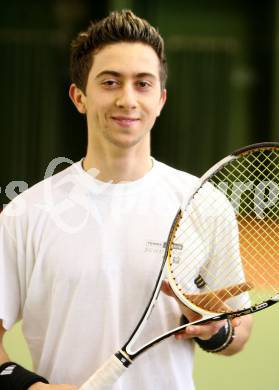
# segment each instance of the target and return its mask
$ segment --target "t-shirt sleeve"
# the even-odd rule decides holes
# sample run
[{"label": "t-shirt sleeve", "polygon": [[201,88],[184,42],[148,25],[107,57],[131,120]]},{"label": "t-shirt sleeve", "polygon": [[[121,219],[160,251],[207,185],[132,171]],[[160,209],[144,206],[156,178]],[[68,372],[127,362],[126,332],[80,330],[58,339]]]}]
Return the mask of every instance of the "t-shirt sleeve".
[{"label": "t-shirt sleeve", "polygon": [[[202,277],[207,283],[211,290],[216,290],[240,284],[246,282],[242,259],[240,251],[239,232],[236,216],[234,210],[228,200],[219,191],[215,190],[215,195],[213,195],[214,202],[210,199],[211,204],[210,217],[206,217],[208,221],[208,225],[205,230],[207,237],[210,255],[208,261],[201,272]],[[225,301],[231,308],[236,309],[247,307],[250,301],[248,293],[238,293],[240,294]]]},{"label": "t-shirt sleeve", "polygon": [[3,322],[4,329],[10,329],[15,322],[20,319],[21,314],[21,291],[18,261],[19,256],[23,256],[22,250],[19,249],[18,238],[17,217],[7,215],[4,210],[0,215],[0,318]]}]

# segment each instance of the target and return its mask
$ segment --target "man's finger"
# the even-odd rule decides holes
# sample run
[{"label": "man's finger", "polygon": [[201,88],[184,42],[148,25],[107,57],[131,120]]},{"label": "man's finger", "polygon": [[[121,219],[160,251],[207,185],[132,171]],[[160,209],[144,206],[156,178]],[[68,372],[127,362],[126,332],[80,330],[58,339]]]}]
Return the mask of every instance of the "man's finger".
[{"label": "man's finger", "polygon": [[[251,290],[253,288],[253,284],[250,282],[244,282],[239,284],[238,284],[217,290],[209,292],[198,294],[183,294],[187,299],[194,304],[206,310],[216,312],[228,312],[232,309],[224,302],[231,298],[239,295],[244,292]],[[169,296],[177,299],[168,282],[169,281],[164,280],[161,287],[162,291]]]},{"label": "man's finger", "polygon": [[233,297],[237,296],[244,292],[250,291],[253,287],[253,284],[250,282],[246,282],[235,285],[227,287],[229,288],[222,289],[215,291],[215,294],[223,301],[225,301],[230,298]]},{"label": "man's finger", "polygon": [[174,298],[177,298],[174,293],[170,286],[168,281],[164,280],[163,281],[161,287],[161,289],[165,294]]},{"label": "man's finger", "polygon": [[220,312],[226,311],[230,311],[230,307],[225,303],[225,301],[242,293],[251,290],[253,287],[252,283],[243,282],[245,283],[238,284],[214,291],[198,294],[185,294],[186,298],[195,304],[207,310]]}]

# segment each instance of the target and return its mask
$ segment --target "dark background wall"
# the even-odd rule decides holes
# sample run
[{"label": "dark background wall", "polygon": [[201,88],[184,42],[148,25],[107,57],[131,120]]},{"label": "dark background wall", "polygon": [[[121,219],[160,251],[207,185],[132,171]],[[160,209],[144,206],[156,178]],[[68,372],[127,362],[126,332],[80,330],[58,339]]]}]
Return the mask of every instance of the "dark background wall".
[{"label": "dark background wall", "polygon": [[[68,97],[69,76],[68,69],[69,45],[76,33],[87,26],[89,20],[99,19],[113,9],[130,8],[140,16],[147,19],[158,28],[165,39],[169,64],[168,102],[153,131],[152,149],[154,156],[176,167],[199,175],[211,164],[234,149],[258,141],[279,140],[279,115],[277,107],[279,99],[279,77],[278,73],[279,59],[279,8],[277,0],[259,1],[241,1],[225,2],[221,0],[124,1],[52,0],[45,1],[25,0],[11,0],[0,4],[0,70],[1,92],[0,97],[1,117],[0,126],[1,142],[0,165],[0,207],[12,197],[6,193],[11,181],[24,181],[27,187],[42,179],[49,163],[54,157],[63,156],[76,161],[85,155],[86,137],[86,126],[84,120],[74,109]],[[20,192],[24,186],[15,190]]]}]

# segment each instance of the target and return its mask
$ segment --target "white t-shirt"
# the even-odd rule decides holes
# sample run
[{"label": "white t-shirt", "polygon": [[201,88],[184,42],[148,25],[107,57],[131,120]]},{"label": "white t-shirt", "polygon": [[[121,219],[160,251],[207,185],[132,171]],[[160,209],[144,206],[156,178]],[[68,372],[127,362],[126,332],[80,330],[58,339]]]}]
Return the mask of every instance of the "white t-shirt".
[{"label": "white t-shirt", "polygon": [[[154,160],[154,167],[141,179],[133,182],[117,184],[100,182],[84,171],[79,161],[63,171],[39,183],[20,195],[5,208],[0,217],[0,316],[7,330],[19,319],[23,319],[23,331],[30,349],[36,371],[47,378],[51,383],[71,383],[81,385],[105,360],[125,343],[136,325],[148,301],[161,265],[164,247],[172,221],[183,199],[196,184],[197,178]],[[138,390],[159,388],[163,390],[192,390],[193,346],[192,341],[178,341],[171,337],[140,356],[114,386],[113,390]],[[148,335],[156,335],[179,324],[180,312],[174,299],[163,295],[150,319]]]}]

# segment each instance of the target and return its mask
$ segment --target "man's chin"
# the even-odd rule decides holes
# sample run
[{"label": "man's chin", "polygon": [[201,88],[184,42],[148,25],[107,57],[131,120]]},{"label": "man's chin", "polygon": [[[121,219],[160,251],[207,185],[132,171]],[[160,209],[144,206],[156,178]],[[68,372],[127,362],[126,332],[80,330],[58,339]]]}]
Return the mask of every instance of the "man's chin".
[{"label": "man's chin", "polygon": [[119,148],[126,149],[132,148],[141,143],[143,143],[147,136],[148,135],[143,135],[145,136],[135,138],[135,137],[130,136],[116,137],[110,137],[109,140],[113,145]]}]

